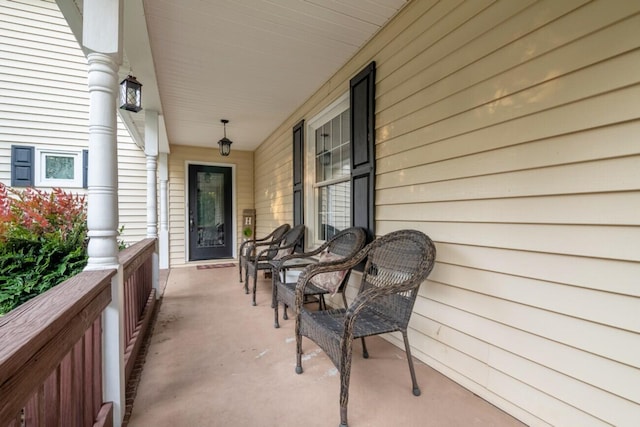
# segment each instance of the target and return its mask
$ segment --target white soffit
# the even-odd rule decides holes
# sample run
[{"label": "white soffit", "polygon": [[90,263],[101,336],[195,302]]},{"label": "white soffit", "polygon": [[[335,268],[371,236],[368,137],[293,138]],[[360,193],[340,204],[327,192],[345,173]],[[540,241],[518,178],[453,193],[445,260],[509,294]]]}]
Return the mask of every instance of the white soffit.
[{"label": "white soffit", "polygon": [[[170,144],[216,147],[223,133],[220,118],[229,119],[227,134],[236,150],[254,150],[281,123],[350,58],[393,16],[404,6],[406,0],[354,0],[341,2],[328,0],[143,0],[147,31],[152,55],[145,56],[128,49],[131,42],[126,39],[134,35],[132,31],[125,31],[125,48],[130,65],[142,84],[149,67],[155,68],[152,79],[157,85],[163,115]],[[143,107],[149,108],[145,102],[145,85],[143,91]]]}]

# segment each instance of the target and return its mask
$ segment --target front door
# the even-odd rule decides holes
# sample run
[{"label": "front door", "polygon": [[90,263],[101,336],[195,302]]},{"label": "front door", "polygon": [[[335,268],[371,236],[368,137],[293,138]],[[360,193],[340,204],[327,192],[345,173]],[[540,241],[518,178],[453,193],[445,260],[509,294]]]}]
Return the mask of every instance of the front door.
[{"label": "front door", "polygon": [[196,165],[189,165],[188,178],[189,209],[188,213],[189,229],[189,261],[228,258],[232,257],[233,238],[232,234],[232,180],[231,167]]}]

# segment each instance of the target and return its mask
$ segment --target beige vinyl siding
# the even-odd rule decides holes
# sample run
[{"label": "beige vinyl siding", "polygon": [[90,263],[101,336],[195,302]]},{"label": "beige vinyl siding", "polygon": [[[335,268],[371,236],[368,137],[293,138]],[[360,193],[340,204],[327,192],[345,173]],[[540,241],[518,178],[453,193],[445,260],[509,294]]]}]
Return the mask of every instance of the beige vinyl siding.
[{"label": "beige vinyl siding", "polygon": [[[147,215],[146,209],[147,189],[147,181],[146,158],[144,151],[136,145],[119,116],[118,115],[117,128],[118,152],[118,197],[119,225],[124,227],[121,236],[121,240],[128,244],[132,244],[147,237]],[[159,222],[158,218],[157,227]]]},{"label": "beige vinyl siding", "polygon": [[[87,61],[55,2],[35,0],[10,1],[0,0],[0,181],[7,185],[11,184],[11,145],[22,145],[40,148],[69,148],[81,150],[88,147],[89,96],[87,86]],[[146,237],[146,170],[144,153],[135,143],[118,117],[117,138],[118,142],[119,194],[120,226],[125,225],[121,240],[129,244]],[[87,193],[84,188],[69,188],[69,192]]]},{"label": "beige vinyl siding", "polygon": [[[640,198],[640,2],[623,1],[413,1],[256,150],[256,171],[264,167],[259,180],[274,186],[255,189],[259,223],[274,221],[269,202],[290,221],[291,127],[302,118],[308,119],[348,89],[348,79],[371,60],[377,62],[376,133],[376,235],[403,228],[418,228],[431,236],[438,248],[437,265],[420,292],[409,331],[415,356],[531,426],[636,426],[640,417]],[[274,151],[285,157],[287,168],[268,173]],[[402,347],[401,338],[392,334],[388,339]],[[263,197],[267,188],[282,197]]]},{"label": "beige vinyl siding", "polygon": [[255,184],[256,234],[258,238],[266,236],[278,226],[285,223],[293,224],[293,195],[292,180],[293,176],[292,165],[292,129],[296,122],[292,121],[290,128],[267,145],[261,145],[255,153]]},{"label": "beige vinyl siding", "polygon": [[188,239],[185,234],[186,226],[186,208],[188,184],[186,180],[186,164],[198,164],[235,165],[235,192],[234,196],[236,213],[234,239],[236,246],[233,253],[236,254],[241,240],[242,209],[253,209],[254,204],[253,171],[253,152],[233,150],[228,157],[220,157],[217,147],[207,148],[178,145],[172,145],[168,161],[169,165],[169,181],[168,185],[169,199],[169,256],[170,266],[174,267],[187,264]]}]

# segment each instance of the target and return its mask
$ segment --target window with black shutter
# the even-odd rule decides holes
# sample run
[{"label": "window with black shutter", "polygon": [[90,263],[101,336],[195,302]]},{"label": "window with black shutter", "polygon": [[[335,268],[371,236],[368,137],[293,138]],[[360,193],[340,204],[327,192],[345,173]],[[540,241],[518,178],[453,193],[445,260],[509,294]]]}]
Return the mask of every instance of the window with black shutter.
[{"label": "window with black shutter", "polygon": [[297,201],[302,199],[302,194],[296,196],[297,178],[305,179],[296,173],[296,164],[306,158],[312,179],[306,183],[307,207],[308,212],[304,218],[312,240],[311,245],[317,245],[330,238],[336,233],[352,226],[360,226],[368,230],[370,241],[374,236],[375,146],[375,63],[372,62],[350,81],[350,90],[307,122],[307,153],[297,157],[306,143],[302,141],[302,130],[299,134],[301,139],[297,139],[296,127],[294,131],[294,218],[302,217],[302,205],[297,205]]},{"label": "window with black shutter", "polygon": [[[304,223],[304,136],[304,119],[294,126],[293,131],[293,222],[294,226]],[[302,240],[295,250],[299,252],[304,250],[304,236]]]},{"label": "window with black shutter", "polygon": [[369,240],[373,239],[375,232],[375,220],[374,216],[375,204],[375,105],[375,62],[371,62],[368,66],[357,74],[350,82],[351,138],[351,217],[353,226],[359,226],[368,230]]}]

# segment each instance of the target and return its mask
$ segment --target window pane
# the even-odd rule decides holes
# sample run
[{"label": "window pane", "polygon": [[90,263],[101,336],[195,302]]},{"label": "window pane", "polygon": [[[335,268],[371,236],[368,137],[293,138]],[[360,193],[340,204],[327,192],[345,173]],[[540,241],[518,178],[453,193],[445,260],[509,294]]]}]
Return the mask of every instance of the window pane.
[{"label": "window pane", "polygon": [[350,144],[346,144],[341,147],[341,161],[342,175],[345,176],[349,176],[350,174]]},{"label": "window pane", "polygon": [[319,182],[324,181],[324,167],[322,161],[324,157],[325,156],[321,155],[316,157],[316,168],[315,166],[316,173],[316,182]]},{"label": "window pane", "polygon": [[198,172],[196,178],[197,189],[196,190],[196,212],[198,229],[197,248],[208,247],[225,246],[224,236],[224,175],[220,173]]},{"label": "window pane", "polygon": [[349,119],[350,115],[347,109],[324,123],[315,131],[316,139],[315,153],[316,179],[315,208],[317,236],[317,241],[323,241],[329,239],[336,233],[349,227],[351,219],[350,204],[351,199],[350,168],[350,130]]},{"label": "window pane", "polygon": [[322,143],[323,139],[322,134],[323,136],[322,128],[318,128],[315,133],[316,141],[316,148],[315,152],[317,156],[319,154],[321,153],[323,149],[323,145]]},{"label": "window pane", "polygon": [[318,197],[317,203],[318,223],[318,236],[319,240],[326,240],[331,237],[336,233],[349,227],[350,219],[350,181],[343,182],[330,185],[319,188],[317,193]]},{"label": "window pane", "polygon": [[340,134],[341,136],[340,127],[340,116],[336,116],[332,121],[331,124],[332,128],[331,147],[332,149],[337,147],[340,145],[341,139]]},{"label": "window pane", "polygon": [[350,110],[347,110],[341,114],[341,143],[345,143],[350,141]]},{"label": "window pane", "polygon": [[331,163],[332,170],[332,174],[333,178],[338,178],[343,176],[342,164],[341,159],[341,150],[339,147],[331,151],[332,159],[332,165]]},{"label": "window pane", "polygon": [[45,158],[45,179],[61,179],[74,180],[74,157],[46,155]]}]

